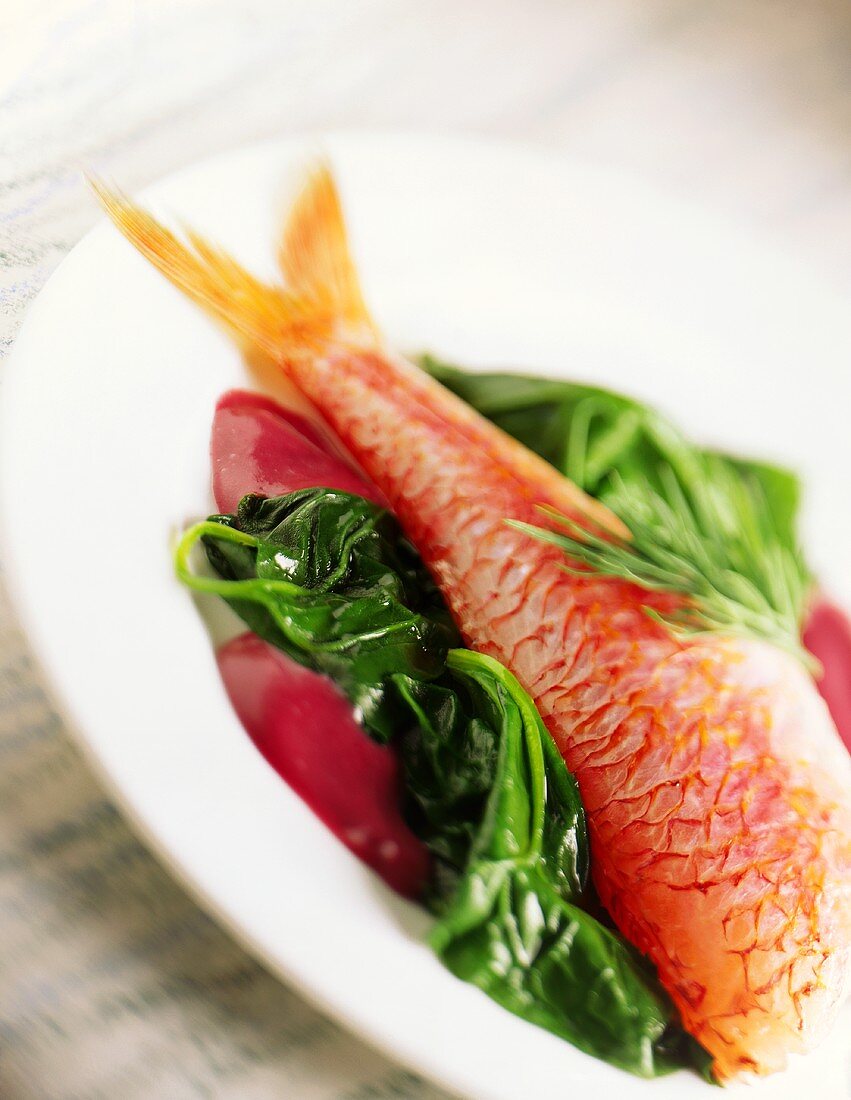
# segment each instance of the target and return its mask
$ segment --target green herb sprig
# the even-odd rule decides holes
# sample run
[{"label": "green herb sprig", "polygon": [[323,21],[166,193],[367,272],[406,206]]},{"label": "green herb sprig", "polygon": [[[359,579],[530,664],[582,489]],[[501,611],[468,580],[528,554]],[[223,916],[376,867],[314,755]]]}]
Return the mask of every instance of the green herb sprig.
[{"label": "green herb sprig", "polygon": [[692,443],[660,413],[636,400],[592,386],[510,373],[469,373],[425,355],[420,361],[425,369],[488,418],[535,451],[612,510],[624,523],[633,537],[628,541],[614,539],[587,522],[581,525],[551,514],[541,525],[518,525],[528,532],[565,550],[566,565],[633,582],[648,590],[681,597],[675,612],[648,611],[677,634],[720,633],[762,638],[796,655],[815,673],[817,664],[801,645],[801,631],[813,583],[795,532],[801,489],[796,475],[779,467],[702,448]]},{"label": "green herb sprig", "polygon": [[661,493],[648,485],[642,494],[618,480],[607,503],[630,530],[631,540],[618,539],[569,518],[547,512],[550,519],[563,530],[508,521],[539,539],[562,547],[568,559],[565,569],[594,572],[633,583],[647,590],[677,595],[683,598],[670,613],[647,608],[647,613],[679,635],[716,633],[765,639],[799,658],[814,673],[819,665],[801,644],[801,620],[812,580],[796,547],[781,541],[766,501],[757,484],[750,484],[736,469],[716,455],[700,456],[701,475],[684,483],[669,464],[659,470]]}]

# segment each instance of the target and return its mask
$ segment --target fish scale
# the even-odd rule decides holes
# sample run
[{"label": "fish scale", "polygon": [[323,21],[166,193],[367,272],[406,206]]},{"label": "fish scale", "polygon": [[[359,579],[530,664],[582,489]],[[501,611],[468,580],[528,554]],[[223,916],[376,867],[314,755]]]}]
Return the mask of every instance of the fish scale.
[{"label": "fish scale", "polygon": [[600,897],[622,934],[652,959],[688,1030],[711,1052],[719,1078],[781,1069],[790,1053],[810,1049],[827,1031],[848,988],[851,951],[851,763],[811,678],[795,658],[762,641],[708,635],[679,640],[644,612],[644,604],[669,611],[676,602],[619,580],[567,572],[561,551],[507,524],[507,520],[542,523],[541,505],[620,536],[625,531],[615,516],[410,364],[385,349],[366,311],[347,246],[340,204],[331,176],[324,168],[312,176],[293,209],[280,254],[286,287],[269,287],[193,234],[189,248],[133,204],[100,189],[101,198],[118,226],[165,275],[249,345],[271,357],[314,405],[384,495],[437,581],[468,645],[503,662],[529,692],[580,787],[588,818],[593,876]]},{"label": "fish scale", "polygon": [[[625,583],[603,577],[580,578],[565,572],[563,553],[505,524],[506,518],[541,522],[528,482],[518,494],[505,470],[430,410],[415,421],[396,393],[375,393],[354,349],[343,357],[298,361],[286,368],[390,501],[404,528],[438,580],[468,644],[506,664],[530,693],[578,782],[588,815],[595,883],[602,900],[627,936],[651,957],[692,1033],[711,1050],[722,1073],[779,1067],[787,1050],[802,1049],[816,1036],[817,1001],[837,998],[824,976],[848,935],[849,818],[843,792],[825,769],[799,759],[795,769],[778,752],[772,733],[800,693],[810,714],[795,736],[823,737],[840,775],[849,772],[826,713],[808,677],[792,658],[764,644],[720,639],[677,641],[642,611],[648,595]],[[641,813],[643,798],[657,790],[675,791],[663,813]],[[836,883],[838,905],[813,901],[828,876]],[[764,914],[773,906],[770,935]],[[711,828],[720,815],[731,824]],[[697,950],[681,951],[685,937]]]}]

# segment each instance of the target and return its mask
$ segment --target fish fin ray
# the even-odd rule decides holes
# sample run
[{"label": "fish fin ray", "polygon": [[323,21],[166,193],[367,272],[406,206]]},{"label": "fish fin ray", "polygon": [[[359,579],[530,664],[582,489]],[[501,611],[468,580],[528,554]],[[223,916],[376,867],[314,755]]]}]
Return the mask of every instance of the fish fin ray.
[{"label": "fish fin ray", "polygon": [[355,265],[351,255],[341,201],[333,176],[327,164],[321,162],[309,175],[293,206],[286,224],[278,255],[279,263],[287,285],[296,296],[315,303],[321,311],[333,314],[340,320],[356,328],[367,329],[374,337],[375,328],[363,298]]},{"label": "fish fin ray", "polygon": [[311,337],[320,338],[330,333],[336,319],[323,304],[262,281],[253,275],[228,253],[191,229],[184,230],[185,242],[155,219],[151,214],[99,180],[89,177],[89,183],[105,211],[122,234],[174,285],[223,324],[241,343],[261,349],[276,359],[286,354],[288,348],[311,343]]}]

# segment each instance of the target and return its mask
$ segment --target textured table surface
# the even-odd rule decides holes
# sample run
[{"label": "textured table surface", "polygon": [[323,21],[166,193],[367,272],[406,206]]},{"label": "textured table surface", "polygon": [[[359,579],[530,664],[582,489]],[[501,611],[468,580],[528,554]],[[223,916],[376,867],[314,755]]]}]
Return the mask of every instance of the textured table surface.
[{"label": "textured table surface", "polygon": [[[421,128],[517,139],[606,164],[702,202],[765,236],[851,292],[851,7],[843,0],[594,0],[429,0],[202,0],[180,3],[116,0],[7,3],[0,10],[0,351],[8,353],[28,305],[52,270],[98,215],[79,178],[86,165],[135,188],[212,152],[273,135],[353,127]],[[404,1097],[434,1100],[441,1093],[342,1032],[267,973],[207,917],[135,838],[78,754],[47,698],[5,598],[0,594],[0,1093],[3,1100],[229,1097],[358,1100]]]}]

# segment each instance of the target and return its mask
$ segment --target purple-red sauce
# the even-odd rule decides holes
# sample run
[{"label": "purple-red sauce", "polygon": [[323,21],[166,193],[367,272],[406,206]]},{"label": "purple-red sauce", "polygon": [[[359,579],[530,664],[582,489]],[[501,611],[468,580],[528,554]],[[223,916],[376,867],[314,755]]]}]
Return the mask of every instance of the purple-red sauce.
[{"label": "purple-red sauce", "polygon": [[[235,711],[263,756],[344,844],[401,894],[415,898],[423,891],[430,862],[426,847],[409,831],[400,811],[401,790],[398,759],[392,747],[380,746],[367,735],[354,717],[353,708],[328,678],[307,669],[249,632],[221,646],[217,655],[221,674]],[[260,395],[234,389],[220,398],[214,418],[211,443],[214,497],[220,512],[234,512],[241,497],[251,491],[272,497],[306,487],[324,486],[358,494],[383,504],[383,495],[341,455],[334,441],[321,426]],[[804,633],[805,646],[821,661],[824,670],[818,685],[844,741],[851,751],[851,624],[846,615],[824,598],[815,605]]]}]

